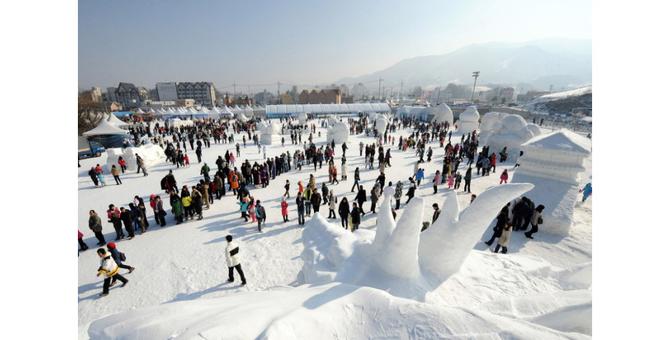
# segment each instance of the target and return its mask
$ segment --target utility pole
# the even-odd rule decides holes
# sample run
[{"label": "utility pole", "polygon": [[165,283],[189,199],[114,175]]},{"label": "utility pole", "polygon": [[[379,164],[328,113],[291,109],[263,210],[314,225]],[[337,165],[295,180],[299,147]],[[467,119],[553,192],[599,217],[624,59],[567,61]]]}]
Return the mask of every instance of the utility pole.
[{"label": "utility pole", "polygon": [[281,84],[278,80],[277,85],[277,96],[279,100],[280,94],[280,86]]},{"label": "utility pole", "polygon": [[474,81],[472,93],[471,98],[471,102],[473,102],[477,79],[479,77],[480,71],[474,71],[472,74],[473,78],[474,76]]},{"label": "utility pole", "polygon": [[380,76],[379,81],[379,86],[378,90],[379,100],[381,100],[382,94],[382,89],[381,85],[383,80]]}]

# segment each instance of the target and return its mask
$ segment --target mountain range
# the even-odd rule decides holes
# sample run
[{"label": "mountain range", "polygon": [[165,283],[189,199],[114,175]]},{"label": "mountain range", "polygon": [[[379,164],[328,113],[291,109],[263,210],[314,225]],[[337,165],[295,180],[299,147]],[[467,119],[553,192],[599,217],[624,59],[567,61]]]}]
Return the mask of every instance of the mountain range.
[{"label": "mountain range", "polygon": [[365,75],[340,79],[337,83],[353,84],[358,83],[373,83],[382,77],[385,86],[399,86],[401,80],[405,89],[415,86],[433,87],[438,86],[445,86],[449,83],[472,84],[472,71],[480,71],[478,84],[505,84],[515,86],[523,85],[527,89],[548,90],[551,85],[555,89],[573,88],[591,83],[592,62],[591,49],[591,40],[553,38],[517,43],[509,43],[495,42],[469,45],[445,54],[415,57],[403,60],[385,69]]}]

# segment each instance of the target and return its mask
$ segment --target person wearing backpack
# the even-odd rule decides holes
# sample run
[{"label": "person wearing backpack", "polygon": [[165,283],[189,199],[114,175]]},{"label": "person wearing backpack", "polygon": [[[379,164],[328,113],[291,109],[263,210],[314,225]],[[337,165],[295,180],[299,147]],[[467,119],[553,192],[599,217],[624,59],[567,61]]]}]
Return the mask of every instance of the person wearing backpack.
[{"label": "person wearing backpack", "polygon": [[[133,272],[135,268],[131,266],[122,263],[126,261],[126,257],[125,253],[121,252],[117,249],[116,244],[113,242],[108,242],[107,245],[107,250],[111,255],[113,260],[117,263],[118,267],[123,268],[128,270],[128,274]],[[112,282],[111,286],[113,286],[116,280],[114,279]]]}]

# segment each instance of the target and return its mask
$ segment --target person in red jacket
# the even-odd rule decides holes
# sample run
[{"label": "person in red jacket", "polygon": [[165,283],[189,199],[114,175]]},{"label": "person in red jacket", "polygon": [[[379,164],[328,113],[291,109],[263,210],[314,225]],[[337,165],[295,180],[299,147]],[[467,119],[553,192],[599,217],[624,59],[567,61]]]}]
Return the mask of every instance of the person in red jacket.
[{"label": "person in red jacket", "polygon": [[126,161],[121,157],[123,156],[119,156],[118,160],[118,164],[120,165],[122,172],[123,173],[125,173],[126,168],[127,170],[127,165]]},{"label": "person in red jacket", "polygon": [[507,183],[508,179],[508,173],[506,168],[501,175],[500,178],[500,184],[505,183]]},{"label": "person in red jacket", "polygon": [[78,235],[79,251],[84,251],[88,249],[89,248],[85,242],[83,240],[83,234],[82,232],[78,230]]},{"label": "person in red jacket", "polygon": [[491,154],[490,159],[490,165],[493,171],[495,174],[496,166],[497,157],[495,152]]},{"label": "person in red jacket", "polygon": [[285,199],[282,199],[281,204],[281,212],[283,219],[284,223],[288,221],[288,204]]}]

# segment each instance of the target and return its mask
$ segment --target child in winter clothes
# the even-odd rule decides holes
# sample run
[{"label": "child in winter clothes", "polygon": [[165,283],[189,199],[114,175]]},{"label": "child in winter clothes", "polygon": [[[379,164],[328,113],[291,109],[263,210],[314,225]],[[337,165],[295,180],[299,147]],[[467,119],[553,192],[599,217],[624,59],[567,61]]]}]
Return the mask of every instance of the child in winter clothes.
[{"label": "child in winter clothes", "polygon": [[508,173],[506,168],[501,175],[500,178],[500,182],[499,184],[507,183],[508,179]]},{"label": "child in winter clothes", "polygon": [[256,212],[256,208],[254,200],[252,196],[250,199],[250,203],[248,208],[250,217],[252,222],[254,223],[257,221]]},{"label": "child in winter clothes", "polygon": [[449,189],[451,189],[454,185],[454,176],[450,174],[449,173],[447,180],[447,184]]},{"label": "child in winter clothes", "polygon": [[288,204],[285,199],[282,199],[281,204],[281,212],[283,219],[284,223],[288,221]]},{"label": "child in winter clothes", "polygon": [[[135,268],[131,266],[123,264],[125,260],[125,254],[121,253],[117,248],[115,243],[113,242],[108,242],[107,245],[107,250],[111,255],[114,260],[120,268],[128,269],[128,273],[131,273]],[[116,280],[113,280],[111,285],[113,286]]]}]

